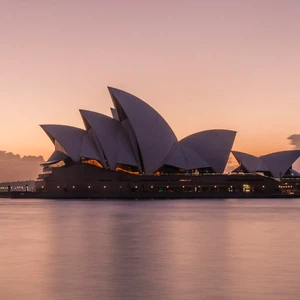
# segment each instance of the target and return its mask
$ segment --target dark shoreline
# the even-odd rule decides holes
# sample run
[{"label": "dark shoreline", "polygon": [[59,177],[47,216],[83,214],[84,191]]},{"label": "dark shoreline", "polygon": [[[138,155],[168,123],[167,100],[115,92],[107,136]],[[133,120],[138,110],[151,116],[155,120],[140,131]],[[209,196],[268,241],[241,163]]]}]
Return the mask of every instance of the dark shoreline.
[{"label": "dark shoreline", "polygon": [[273,194],[265,192],[254,192],[250,193],[238,192],[200,192],[183,192],[179,193],[169,192],[155,192],[151,193],[147,192],[132,192],[110,193],[67,193],[64,195],[58,195],[42,192],[33,192],[29,191],[27,192],[13,191],[11,192],[0,192],[0,198],[13,199],[49,199],[72,200],[82,199],[105,200],[160,200],[193,199],[197,200],[206,199],[275,199],[281,198],[286,199],[291,199],[300,198],[300,194]]}]

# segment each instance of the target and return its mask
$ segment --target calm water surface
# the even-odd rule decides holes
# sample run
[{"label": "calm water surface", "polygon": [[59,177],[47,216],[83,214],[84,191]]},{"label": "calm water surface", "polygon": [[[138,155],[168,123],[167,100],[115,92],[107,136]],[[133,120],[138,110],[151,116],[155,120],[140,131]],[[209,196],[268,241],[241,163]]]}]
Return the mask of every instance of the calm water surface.
[{"label": "calm water surface", "polygon": [[204,299],[275,300],[279,299],[300,300],[300,200],[232,200],[216,201],[212,200],[122,201],[65,201],[43,200],[0,200],[0,299],[28,299],[32,300],[53,299],[128,299],[133,300],[164,299]]}]

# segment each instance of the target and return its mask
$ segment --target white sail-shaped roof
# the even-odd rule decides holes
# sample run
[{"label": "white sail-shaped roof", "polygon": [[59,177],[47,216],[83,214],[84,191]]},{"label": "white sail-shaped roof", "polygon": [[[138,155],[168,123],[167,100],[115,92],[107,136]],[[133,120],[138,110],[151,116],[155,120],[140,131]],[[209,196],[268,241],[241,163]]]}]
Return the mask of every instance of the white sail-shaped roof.
[{"label": "white sail-shaped roof", "polygon": [[274,177],[280,177],[286,173],[292,165],[300,156],[300,150],[290,150],[288,151],[282,151],[273,153],[266,155],[260,157],[266,166],[267,166]]},{"label": "white sail-shaped roof", "polygon": [[184,146],[179,143],[177,143],[173,149],[171,151],[164,163],[164,164],[176,167],[187,170],[206,168],[210,167],[210,165],[203,159],[192,149]]},{"label": "white sail-shaped roof", "polygon": [[96,143],[95,143],[92,130],[87,130],[89,131],[86,131],[83,139],[82,144],[80,156],[81,157],[92,159],[95,159],[101,162],[102,166],[103,165],[104,159],[100,152],[98,150]]},{"label": "white sail-shaped roof", "polygon": [[248,154],[236,151],[232,151],[233,155],[238,161],[238,162],[242,164],[248,172],[269,172],[275,177],[280,177],[284,175],[291,167],[294,162],[300,157],[300,150],[291,150],[289,151],[283,151],[272,153],[262,156],[258,157]]},{"label": "white sail-shaped roof", "polygon": [[41,164],[42,165],[47,165],[61,161],[66,159],[67,157],[68,159],[68,155],[65,153],[58,150],[55,150],[51,155],[47,161]]},{"label": "white sail-shaped roof", "polygon": [[110,108],[112,116],[115,120],[119,121],[119,117],[117,113],[116,109],[112,108]]},{"label": "white sail-shaped roof", "polygon": [[142,171],[141,161],[139,153],[139,149],[136,137],[131,125],[128,119],[126,119],[122,121],[121,124],[125,131],[131,146],[133,150],[134,156],[137,162],[139,172],[143,172]]},{"label": "white sail-shaped roof", "polygon": [[144,171],[147,173],[153,173],[162,166],[163,162],[177,140],[176,136],[166,121],[162,117],[162,116],[146,103],[133,95],[118,89],[109,87],[109,91],[121,122],[126,119],[128,119],[137,141]]},{"label": "white sail-shaped roof", "polygon": [[130,143],[130,139],[124,125],[124,122],[120,123],[119,123],[121,128],[120,129],[119,134],[117,138],[117,144],[118,148],[116,161],[119,163],[125,164],[133,166],[137,166],[140,171],[141,169],[138,160],[138,156],[135,155],[133,147],[132,148],[132,143]]},{"label": "white sail-shaped roof", "polygon": [[187,165],[187,170],[206,168],[212,167],[198,154],[198,153],[191,148],[181,145],[182,150],[186,159]]},{"label": "white sail-shaped roof", "polygon": [[237,151],[231,151],[234,156],[238,162],[240,164],[245,168],[247,172],[251,173],[255,173],[257,169],[258,163],[259,165],[258,159],[259,161],[258,157],[245,153]]},{"label": "white sail-shaped roof", "polygon": [[260,156],[258,159],[258,163],[256,167],[256,172],[271,172],[269,168],[268,168],[264,162],[264,161]]},{"label": "white sail-shaped roof", "polygon": [[187,170],[206,168],[210,168],[217,172],[223,172],[225,168],[236,133],[235,131],[225,130],[209,130],[190,135],[179,142],[171,128],[161,115],[145,102],[131,94],[119,89],[108,87],[115,108],[111,108],[112,118],[92,111],[80,110],[86,129],[85,130],[69,126],[57,125],[41,125],[54,144],[55,149],[76,162],[83,158],[97,159],[106,168],[115,170],[117,164],[134,165],[140,172],[153,173],[158,170],[164,165],[172,166]]},{"label": "white sail-shaped roof", "polygon": [[207,162],[214,171],[219,173],[223,173],[227,163],[229,156],[235,137],[236,133],[235,131],[218,129],[219,130],[209,130],[196,133],[189,136],[181,140],[179,143],[183,146],[191,149],[199,155],[203,160]]},{"label": "white sail-shaped roof", "polygon": [[54,139],[54,141],[53,141],[55,146],[55,150],[65,153],[67,155],[68,155],[66,151],[63,147],[58,141]]},{"label": "white sail-shaped roof", "polygon": [[137,164],[134,156],[129,142],[125,135],[126,133],[120,122],[114,119],[102,114],[91,111],[84,110],[80,110],[82,117],[87,128],[91,128],[102,147],[110,169],[114,170],[117,163],[130,164],[128,165],[136,166]]},{"label": "white sail-shaped roof", "polygon": [[179,143],[176,143],[164,162],[165,165],[168,165],[187,170],[187,162],[185,156]]},{"label": "white sail-shaped roof", "polygon": [[76,162],[80,160],[81,148],[85,133],[85,130],[78,128],[69,126],[61,125],[41,125],[42,128],[47,134],[55,145],[55,139],[60,144],[71,159]]},{"label": "white sail-shaped roof", "polygon": [[62,125],[40,125],[47,134],[52,141],[55,146],[56,150],[63,152],[69,156],[72,160],[76,162],[80,161],[80,158],[83,157],[94,159],[101,161],[101,159],[90,134],[90,133],[82,129],[74,127]]}]

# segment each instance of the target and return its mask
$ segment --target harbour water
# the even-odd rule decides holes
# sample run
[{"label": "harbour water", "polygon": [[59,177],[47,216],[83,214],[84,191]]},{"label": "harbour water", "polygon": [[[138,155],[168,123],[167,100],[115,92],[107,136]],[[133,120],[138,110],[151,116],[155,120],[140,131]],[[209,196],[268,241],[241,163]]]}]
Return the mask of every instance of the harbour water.
[{"label": "harbour water", "polygon": [[191,200],[107,201],[65,201],[26,199],[20,200],[0,199],[0,299],[29,299],[33,300],[54,299],[123,299],[127,300],[182,299],[197,300],[201,299],[220,300],[226,299],[253,300],[296,300],[300,299],[300,199],[241,200]]}]

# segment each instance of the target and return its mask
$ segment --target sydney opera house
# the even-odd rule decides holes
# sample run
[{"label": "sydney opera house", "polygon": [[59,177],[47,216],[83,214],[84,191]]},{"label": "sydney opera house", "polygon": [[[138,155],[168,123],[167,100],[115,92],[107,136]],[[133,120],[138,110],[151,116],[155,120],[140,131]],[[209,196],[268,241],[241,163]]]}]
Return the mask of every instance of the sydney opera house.
[{"label": "sydney opera house", "polygon": [[[300,175],[292,169],[292,165],[300,155],[300,151],[296,150],[279,152],[259,157],[231,150],[237,133],[231,130],[217,129],[198,132],[179,140],[171,128],[161,115],[145,102],[133,95],[118,89],[110,87],[108,89],[114,106],[111,110],[112,117],[91,111],[80,110],[85,129],[77,128],[63,125],[40,125],[49,137],[55,148],[53,153],[47,162],[43,163],[44,173],[39,175],[37,190],[43,193],[45,197],[56,198],[190,198],[213,197],[251,196],[266,197],[281,191],[281,178],[286,177],[294,177]],[[224,172],[231,152],[239,163],[239,167],[229,174]]]}]

